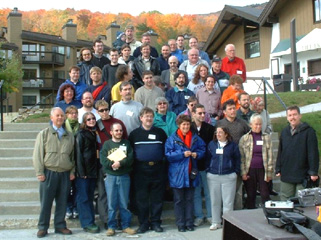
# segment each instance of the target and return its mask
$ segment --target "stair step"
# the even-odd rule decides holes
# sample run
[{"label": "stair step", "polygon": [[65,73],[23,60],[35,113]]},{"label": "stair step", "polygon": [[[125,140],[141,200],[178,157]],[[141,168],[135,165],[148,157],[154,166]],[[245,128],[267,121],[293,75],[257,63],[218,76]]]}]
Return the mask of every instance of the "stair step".
[{"label": "stair step", "polygon": [[25,201],[23,202],[30,201],[39,201],[39,189],[1,189],[0,192],[0,202],[20,202]]},{"label": "stair step", "polygon": [[4,131],[39,131],[49,126],[49,124],[47,123],[5,123],[4,126]]},{"label": "stair step", "polygon": [[36,139],[37,135],[40,132],[38,131],[23,131],[25,132],[17,131],[3,131],[5,132],[0,132],[0,139],[34,139],[32,140]]},{"label": "stair step", "polygon": [[0,189],[22,189],[31,188],[35,188],[39,187],[39,182],[36,177],[31,177],[33,178],[0,178]]},{"label": "stair step", "polygon": [[33,167],[0,167],[0,176],[3,178],[9,178],[34,177],[36,176],[35,171]]},{"label": "stair step", "polygon": [[33,165],[32,161],[32,157],[0,157],[0,168],[3,167],[32,167]]},{"label": "stair step", "polygon": [[32,156],[34,148],[2,148],[2,146],[1,145],[0,152],[0,156],[3,157],[13,157],[11,156],[19,157]]},{"label": "stair step", "polygon": [[35,140],[33,139],[0,139],[0,147],[3,148],[29,148],[27,147],[33,148],[35,144]]},{"label": "stair step", "polygon": [[40,201],[29,201],[13,202],[9,201],[11,202],[0,202],[0,215],[28,215],[28,218],[35,218],[39,217],[40,209]]}]

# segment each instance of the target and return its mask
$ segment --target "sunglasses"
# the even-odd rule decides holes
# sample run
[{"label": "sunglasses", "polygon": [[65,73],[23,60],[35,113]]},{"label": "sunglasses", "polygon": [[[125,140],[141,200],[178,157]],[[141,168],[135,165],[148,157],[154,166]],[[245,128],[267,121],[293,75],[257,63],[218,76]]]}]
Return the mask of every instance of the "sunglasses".
[{"label": "sunglasses", "polygon": [[101,113],[106,112],[110,110],[107,108],[102,109],[99,110],[97,111]]},{"label": "sunglasses", "polygon": [[88,122],[94,120],[92,121],[96,121],[96,119],[94,118],[87,118],[86,121]]}]

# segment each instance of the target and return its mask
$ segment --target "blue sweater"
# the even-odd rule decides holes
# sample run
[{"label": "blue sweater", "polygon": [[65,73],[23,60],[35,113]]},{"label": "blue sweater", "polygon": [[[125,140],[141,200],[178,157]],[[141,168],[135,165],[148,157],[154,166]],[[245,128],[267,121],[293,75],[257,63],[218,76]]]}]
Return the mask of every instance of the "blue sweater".
[{"label": "blue sweater", "polygon": [[175,87],[171,89],[166,92],[166,99],[168,100],[169,104],[169,110],[173,112],[177,115],[178,115],[186,109],[187,101],[188,100],[190,96],[194,96],[195,94],[190,90],[185,87],[186,88],[182,91],[179,91],[177,87],[175,85]]},{"label": "blue sweater", "polygon": [[60,96],[60,90],[63,85],[67,84],[71,84],[75,89],[75,100],[81,101],[82,95],[85,90],[87,87],[88,86],[84,83],[79,81],[75,84],[69,79],[68,78],[65,82],[60,85],[57,95],[56,99],[58,103]]}]

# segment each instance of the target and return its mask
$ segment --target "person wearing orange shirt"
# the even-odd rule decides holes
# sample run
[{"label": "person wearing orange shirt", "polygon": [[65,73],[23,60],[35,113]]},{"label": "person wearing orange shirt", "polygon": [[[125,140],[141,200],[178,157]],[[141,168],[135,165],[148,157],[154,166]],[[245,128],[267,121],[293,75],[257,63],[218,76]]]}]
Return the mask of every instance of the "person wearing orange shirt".
[{"label": "person wearing orange shirt", "polygon": [[245,92],[242,88],[243,79],[238,75],[232,75],[229,81],[230,83],[229,87],[225,90],[224,91],[221,100],[221,104],[223,105],[227,100],[232,99],[236,104],[236,109],[238,109],[240,108],[240,104],[238,100],[240,94]]}]

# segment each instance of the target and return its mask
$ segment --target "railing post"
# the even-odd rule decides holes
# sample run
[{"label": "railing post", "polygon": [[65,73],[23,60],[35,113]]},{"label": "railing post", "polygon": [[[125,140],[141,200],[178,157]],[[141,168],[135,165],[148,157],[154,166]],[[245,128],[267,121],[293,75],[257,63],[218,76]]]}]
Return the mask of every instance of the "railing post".
[{"label": "railing post", "polygon": [[0,83],[0,106],[1,110],[0,108],[1,120],[1,131],[3,131],[3,127],[4,123],[3,118],[3,91],[2,87],[4,82],[4,80],[1,80]]}]

